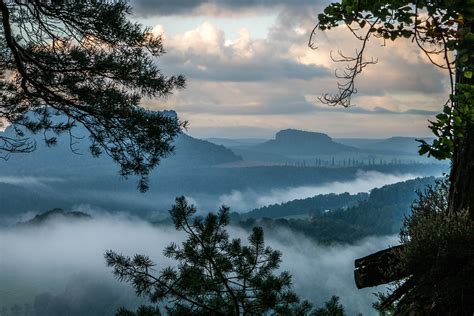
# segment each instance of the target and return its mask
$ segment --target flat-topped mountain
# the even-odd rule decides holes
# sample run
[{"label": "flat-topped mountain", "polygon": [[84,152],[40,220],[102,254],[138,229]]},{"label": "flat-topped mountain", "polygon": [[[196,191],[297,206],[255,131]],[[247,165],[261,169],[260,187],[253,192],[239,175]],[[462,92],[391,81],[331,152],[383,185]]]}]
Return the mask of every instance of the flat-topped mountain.
[{"label": "flat-topped mountain", "polygon": [[265,152],[290,155],[316,155],[335,154],[343,152],[355,152],[359,150],[354,147],[344,145],[336,142],[329,136],[323,133],[303,131],[294,129],[285,129],[287,130],[282,130],[277,133],[274,140],[270,140],[254,147],[256,149]]}]

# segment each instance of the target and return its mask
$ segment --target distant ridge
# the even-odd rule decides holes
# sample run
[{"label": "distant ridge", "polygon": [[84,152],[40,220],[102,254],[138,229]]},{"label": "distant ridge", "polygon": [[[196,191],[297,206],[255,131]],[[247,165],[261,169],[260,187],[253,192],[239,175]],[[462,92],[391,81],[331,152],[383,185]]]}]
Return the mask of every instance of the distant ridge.
[{"label": "distant ridge", "polygon": [[[89,142],[87,130],[81,126],[76,126],[73,131],[73,134],[82,138],[73,146],[75,151],[81,155],[73,154],[69,145],[70,139],[68,133],[57,136],[57,140],[58,144],[49,148],[45,145],[42,134],[32,135],[26,131],[26,136],[37,142],[37,150],[26,155],[17,155],[11,160],[0,165],[0,168],[16,169],[21,171],[27,168],[33,168],[37,170],[45,168],[49,168],[51,173],[61,170],[79,169],[79,173],[86,172],[91,172],[92,169],[102,173],[105,169],[111,172],[117,172],[119,167],[112,163],[111,159],[104,154],[97,158],[93,158],[89,152]],[[176,137],[173,144],[175,147],[175,153],[164,159],[162,159],[161,164],[184,167],[194,167],[209,166],[241,161],[243,159],[224,146],[215,144],[204,140],[197,139],[186,134],[182,133]],[[13,127],[9,125],[4,132],[0,131],[0,135],[15,137]],[[164,115],[171,116],[177,116],[176,111],[161,111]],[[54,120],[60,122],[66,118],[63,116],[53,116]]]},{"label": "distant ridge", "polygon": [[361,201],[366,201],[369,197],[369,193],[360,193],[352,195],[346,192],[341,194],[320,194],[315,196],[302,199],[297,199],[287,202],[279,204],[274,204],[255,209],[249,212],[240,214],[240,219],[253,218],[279,218],[283,217],[315,213],[317,214],[329,210],[344,209],[358,205]]},{"label": "distant ridge", "polygon": [[217,145],[208,141],[195,138],[185,134],[181,134],[176,139],[174,144],[175,146],[175,154],[171,156],[167,159],[163,160],[163,164],[179,164],[185,166],[194,165],[205,166],[209,166],[228,163],[241,161],[242,157],[236,155],[233,151],[222,145]]},{"label": "distant ridge", "polygon": [[[392,152],[396,152],[410,154],[417,154],[420,144],[417,140],[419,138],[412,137],[408,137],[394,136],[396,137],[391,137],[369,145],[365,148],[374,150]],[[432,141],[432,138],[426,138],[427,143]]]},{"label": "distant ridge", "polygon": [[44,224],[50,221],[55,220],[74,220],[72,221],[80,220],[87,220],[92,219],[91,215],[81,212],[75,211],[67,212],[60,208],[55,208],[48,211],[38,214],[33,218],[27,221],[18,223],[17,225],[18,227],[27,226],[34,226]]},{"label": "distant ridge", "polygon": [[359,149],[341,144],[334,141],[328,135],[323,133],[303,131],[294,129],[285,129],[287,130],[282,130],[277,133],[274,140],[270,140],[254,147],[255,148],[261,151],[286,155],[313,155],[336,154],[344,152],[357,152]]}]

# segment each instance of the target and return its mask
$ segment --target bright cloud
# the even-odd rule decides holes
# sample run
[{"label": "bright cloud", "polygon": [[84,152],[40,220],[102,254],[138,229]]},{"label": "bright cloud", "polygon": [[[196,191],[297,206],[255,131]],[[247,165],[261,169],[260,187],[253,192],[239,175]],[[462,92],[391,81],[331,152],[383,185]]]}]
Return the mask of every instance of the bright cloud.
[{"label": "bright cloud", "polygon": [[[149,101],[146,105],[152,108],[172,108],[190,122],[191,132],[195,131],[197,136],[208,136],[217,130],[238,138],[242,134],[229,132],[234,128],[241,126],[274,131],[289,127],[320,131],[339,136],[390,136],[394,135],[421,136],[429,135],[428,122],[446,100],[448,92],[448,79],[445,73],[434,67],[410,41],[384,42],[373,38],[367,49],[367,58],[373,57],[379,60],[378,64],[369,66],[356,82],[359,93],[352,99],[357,108],[347,110],[327,107],[318,101],[318,96],[336,91],[337,81],[334,77],[334,69],[341,69],[345,65],[334,63],[330,57],[330,52],[340,50],[346,54],[354,53],[360,44],[347,29],[341,28],[317,35],[318,50],[311,50],[308,45],[309,34],[316,22],[316,17],[325,3],[316,3],[277,1],[271,6],[264,6],[262,1],[228,2],[189,1],[172,4],[158,1],[155,6],[163,10],[157,16],[166,12],[185,18],[198,14],[205,16],[204,20],[185,31],[173,32],[182,19],[163,19],[166,23],[155,26],[153,31],[158,34],[164,34],[167,53],[160,61],[160,67],[168,74],[183,73],[188,79],[187,88],[165,101]],[[245,9],[259,8],[253,13],[258,16],[275,10],[279,12],[271,25],[259,25],[258,19],[246,19]],[[225,10],[235,11],[237,15],[223,19],[214,15],[213,11],[201,11],[211,4]],[[266,37],[255,37],[252,31],[266,26]],[[151,5],[146,0],[136,0],[137,8]],[[234,26],[241,20],[243,24],[236,30],[227,28],[230,20]]]}]

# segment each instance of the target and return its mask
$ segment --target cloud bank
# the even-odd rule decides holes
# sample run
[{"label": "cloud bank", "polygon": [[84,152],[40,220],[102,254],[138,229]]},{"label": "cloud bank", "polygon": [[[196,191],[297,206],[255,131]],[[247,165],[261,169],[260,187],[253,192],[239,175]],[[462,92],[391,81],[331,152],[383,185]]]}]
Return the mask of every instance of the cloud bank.
[{"label": "cloud bank", "polygon": [[[71,296],[77,295],[75,304],[85,304],[79,300],[83,294],[76,286],[74,291],[68,290],[68,280],[82,274],[94,276],[96,282],[116,287],[120,284],[112,279],[110,268],[106,268],[103,257],[104,251],[110,249],[129,255],[139,253],[149,255],[157,264],[157,270],[174,263],[162,255],[163,248],[171,242],[181,242],[184,237],[183,233],[162,227],[158,228],[139,220],[122,217],[99,217],[91,221],[70,222],[54,221],[43,227],[16,229],[0,229],[0,280],[0,292],[2,296],[2,304],[24,303],[47,290],[54,295],[59,295],[65,291]],[[321,246],[288,231],[281,231],[276,235],[265,238],[269,245],[283,252],[283,261],[281,269],[290,271],[293,275],[294,287],[301,297],[320,305],[332,295],[339,295],[350,313],[363,312],[365,316],[375,314],[370,307],[375,298],[372,294],[374,289],[359,291],[355,288],[352,271],[354,259],[396,243],[396,237],[370,238],[353,245],[344,245],[328,247]],[[231,236],[246,239],[247,233],[240,229],[229,228]],[[129,285],[124,285],[121,290],[130,289]],[[135,294],[124,292],[133,298]]]},{"label": "cloud bank", "polygon": [[[374,57],[380,62],[365,69],[357,81],[358,94],[353,97],[353,104],[358,106],[348,109],[327,107],[319,102],[318,97],[335,91],[338,84],[333,72],[338,68],[343,69],[345,65],[332,62],[329,52],[340,50],[347,55],[352,55],[360,44],[345,28],[337,28],[328,33],[322,33],[317,36],[318,50],[311,50],[307,45],[310,32],[317,21],[317,14],[321,12],[324,2],[309,4],[304,1],[294,3],[257,1],[228,2],[186,1],[169,4],[166,12],[179,13],[197,23],[173,33],[180,20],[168,18],[161,23],[152,25],[156,34],[164,34],[165,47],[168,52],[160,61],[160,66],[167,74],[182,73],[188,78],[187,88],[165,101],[149,101],[146,105],[153,108],[173,108],[191,123],[190,132],[196,136],[212,137],[211,131],[227,132],[233,137],[242,137],[241,132],[230,132],[237,127],[246,126],[272,131],[299,126],[307,130],[316,130],[345,137],[349,135],[382,137],[402,134],[406,136],[425,136],[429,134],[428,122],[438,111],[438,105],[444,104],[448,91],[448,83],[446,74],[433,67],[412,43],[402,40],[395,43],[386,43],[373,39],[367,49],[367,58]],[[256,18],[248,19],[238,15],[232,18],[218,17],[210,13],[201,18],[193,18],[193,8],[204,8],[209,5],[234,12],[240,12],[246,8],[263,8],[255,13]],[[268,16],[270,11],[274,19],[260,26],[258,16]],[[148,1],[137,1],[146,8]],[[156,18],[154,23],[160,23]]]},{"label": "cloud bank", "polygon": [[[230,15],[234,12],[251,14],[251,11],[276,8],[280,8],[284,6],[296,7],[303,6],[315,5],[315,1],[309,0],[184,0],[178,1],[156,0],[133,0],[132,5],[136,14],[141,16],[160,15]],[[319,3],[329,2],[319,0]]]}]

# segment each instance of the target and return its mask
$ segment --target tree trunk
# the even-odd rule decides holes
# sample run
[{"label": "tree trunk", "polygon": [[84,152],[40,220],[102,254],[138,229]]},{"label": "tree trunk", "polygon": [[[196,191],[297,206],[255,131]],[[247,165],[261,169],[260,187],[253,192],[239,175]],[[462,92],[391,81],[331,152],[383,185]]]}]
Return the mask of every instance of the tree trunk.
[{"label": "tree trunk", "polygon": [[[470,122],[467,118],[467,123],[463,138],[455,139],[455,146],[452,158],[452,163],[450,177],[450,187],[448,201],[449,212],[458,212],[462,210],[468,211],[470,217],[474,222],[474,122]],[[355,261],[355,266],[354,277],[358,288],[370,287],[405,278],[409,275],[404,271],[389,271],[398,265],[393,262],[397,260],[397,251],[403,250],[403,245],[386,249]],[[474,85],[474,78],[470,79],[465,78],[462,69],[457,64],[456,75],[456,85],[461,84],[467,84]],[[472,33],[474,33],[474,21],[465,21],[462,28],[469,28]],[[392,299],[397,299],[405,292],[395,292],[386,301],[390,303]],[[469,61],[470,65],[474,65],[474,61],[471,57]]]},{"label": "tree trunk", "polygon": [[[465,210],[469,212],[470,218],[474,221],[474,123],[468,121],[464,137],[461,139],[455,140],[455,147],[452,160],[452,166],[450,176],[450,180],[451,184],[449,194],[449,212],[457,212],[461,210]],[[462,70],[457,69],[456,74],[456,84],[474,84],[474,80],[465,78]],[[474,21],[465,21],[463,28],[469,28],[471,32],[474,32]],[[471,65],[474,64],[474,60],[471,58],[469,62]]]},{"label": "tree trunk", "polygon": [[450,179],[451,183],[449,195],[449,210],[452,212],[456,212],[462,210],[468,210],[471,219],[474,220],[474,124],[469,123],[465,137],[460,142],[453,158]]}]

